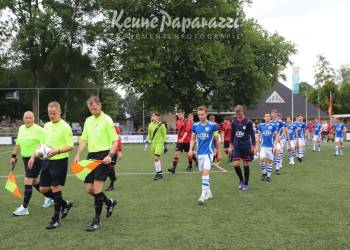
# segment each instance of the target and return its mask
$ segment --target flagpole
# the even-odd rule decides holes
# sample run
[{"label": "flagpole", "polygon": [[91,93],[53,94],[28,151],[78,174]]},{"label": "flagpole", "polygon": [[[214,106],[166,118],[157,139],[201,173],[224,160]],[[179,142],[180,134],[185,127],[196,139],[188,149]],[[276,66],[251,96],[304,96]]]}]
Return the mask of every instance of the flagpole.
[{"label": "flagpole", "polygon": [[320,123],[320,101],[319,92],[319,88],[318,91],[318,119]]},{"label": "flagpole", "polygon": [[305,110],[306,122],[308,122],[308,112],[307,108],[308,94],[306,90],[305,106]]}]

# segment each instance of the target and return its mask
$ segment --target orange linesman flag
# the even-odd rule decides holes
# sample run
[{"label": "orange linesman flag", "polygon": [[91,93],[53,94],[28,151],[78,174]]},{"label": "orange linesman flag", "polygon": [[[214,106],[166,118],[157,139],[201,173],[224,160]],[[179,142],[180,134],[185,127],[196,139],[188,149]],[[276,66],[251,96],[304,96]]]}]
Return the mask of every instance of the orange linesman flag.
[{"label": "orange linesman flag", "polygon": [[7,183],[6,181],[5,189],[7,190],[17,197],[21,199],[22,197],[21,193],[18,186],[14,175],[12,171],[11,171],[8,176]]},{"label": "orange linesman flag", "polygon": [[79,179],[83,181],[84,181],[87,175],[89,174],[102,163],[102,160],[82,160],[81,162],[75,163],[71,165],[71,170],[74,175]]}]

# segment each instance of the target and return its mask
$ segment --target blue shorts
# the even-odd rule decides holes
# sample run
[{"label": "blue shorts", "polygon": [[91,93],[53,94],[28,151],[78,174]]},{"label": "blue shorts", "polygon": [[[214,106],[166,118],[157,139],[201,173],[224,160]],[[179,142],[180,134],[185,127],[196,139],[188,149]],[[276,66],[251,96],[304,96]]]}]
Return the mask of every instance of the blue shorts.
[{"label": "blue shorts", "polygon": [[252,152],[251,147],[244,147],[240,148],[234,148],[234,151],[232,155],[232,160],[235,161],[240,161],[238,160],[247,161],[252,161]]}]

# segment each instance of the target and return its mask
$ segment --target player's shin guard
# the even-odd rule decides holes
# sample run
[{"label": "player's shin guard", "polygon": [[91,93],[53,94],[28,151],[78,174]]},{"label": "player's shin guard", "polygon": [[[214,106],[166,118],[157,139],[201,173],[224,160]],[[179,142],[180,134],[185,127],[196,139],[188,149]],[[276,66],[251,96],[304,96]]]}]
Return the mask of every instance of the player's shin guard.
[{"label": "player's shin guard", "polygon": [[340,152],[339,147],[338,145],[335,146],[336,152],[337,157],[339,154],[339,150]]},{"label": "player's shin guard", "polygon": [[250,172],[250,169],[249,164],[248,166],[244,166],[244,183],[247,187],[249,183]]},{"label": "player's shin guard", "polygon": [[175,169],[179,161],[179,158],[178,157],[174,157],[173,160],[173,166]]},{"label": "player's shin guard", "polygon": [[25,185],[24,196],[23,203],[23,207],[26,208],[27,208],[32,195],[32,185]]},{"label": "player's shin guard", "polygon": [[202,176],[202,195],[205,195],[207,191],[208,189],[209,191],[210,185],[210,177],[209,175],[207,176]]},{"label": "player's shin guard", "polygon": [[242,173],[240,166],[234,166],[234,169],[236,173],[239,178],[240,182],[244,181]]},{"label": "player's shin guard", "polygon": [[95,218],[98,218],[99,219],[101,215],[103,205],[104,199],[105,201],[105,196],[103,192],[101,192],[99,193],[94,195],[95,199],[95,203],[94,201],[95,207]]},{"label": "player's shin guard", "polygon": [[53,193],[54,207],[54,214],[53,218],[56,220],[59,220],[62,207],[63,198],[62,197],[62,192],[60,191],[58,192]]},{"label": "player's shin guard", "polygon": [[294,151],[290,150],[289,152],[288,150],[288,154],[289,160],[290,162],[294,162]]},{"label": "player's shin guard", "polygon": [[264,161],[260,161],[260,166],[261,174],[263,175],[267,174],[267,172],[266,165]]},{"label": "player's shin guard", "polygon": [[267,166],[267,177],[271,177],[272,173],[272,168],[273,170],[272,165],[272,163],[268,163]]},{"label": "player's shin guard", "polygon": [[157,174],[162,174],[161,161],[159,160],[160,161],[155,161],[155,170]]}]

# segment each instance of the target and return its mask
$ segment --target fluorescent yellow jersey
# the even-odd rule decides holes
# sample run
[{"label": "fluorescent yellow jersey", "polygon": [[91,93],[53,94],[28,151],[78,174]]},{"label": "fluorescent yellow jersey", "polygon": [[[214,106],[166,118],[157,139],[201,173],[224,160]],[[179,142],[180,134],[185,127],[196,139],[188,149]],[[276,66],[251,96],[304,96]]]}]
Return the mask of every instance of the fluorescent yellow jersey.
[{"label": "fluorescent yellow jersey", "polygon": [[40,144],[44,144],[44,129],[38,125],[36,124],[31,125],[33,126],[27,127],[24,125],[20,126],[17,137],[16,141],[16,145],[20,146],[21,153],[22,157],[31,157]]},{"label": "fluorescent yellow jersey", "polygon": [[88,143],[88,152],[97,152],[110,150],[113,142],[118,140],[118,136],[115,131],[113,122],[111,118],[107,115],[102,112],[97,118],[93,115],[87,118],[84,124],[83,132],[80,138]]},{"label": "fluorescent yellow jersey", "polygon": [[[65,147],[69,146],[73,147],[74,145],[73,135],[71,127],[62,119],[59,119],[61,120],[55,123],[51,122],[49,122],[44,125],[45,135],[45,144],[55,149],[61,149]],[[55,160],[62,159],[68,157],[69,157],[69,152],[65,152],[67,153],[62,153],[49,158],[49,160]]]}]

